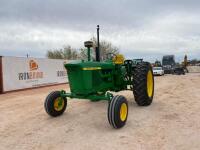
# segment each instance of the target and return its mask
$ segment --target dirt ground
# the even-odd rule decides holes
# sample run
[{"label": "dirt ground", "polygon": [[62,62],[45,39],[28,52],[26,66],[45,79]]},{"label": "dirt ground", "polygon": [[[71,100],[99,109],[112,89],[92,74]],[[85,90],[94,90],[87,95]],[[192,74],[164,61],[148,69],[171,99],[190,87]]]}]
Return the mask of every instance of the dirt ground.
[{"label": "dirt ground", "polygon": [[0,96],[0,149],[4,150],[8,149],[13,150],[27,150],[31,149],[42,150],[61,149],[72,150],[125,150],[192,150],[200,150],[200,73],[196,73],[183,76],[171,75],[166,75],[162,77],[155,77],[155,96],[152,105],[148,107],[140,107],[135,104],[132,92],[121,92],[129,101],[129,114],[126,126],[118,130],[112,128],[107,121],[107,101],[93,102],[85,100],[69,100],[67,109],[62,116],[55,118],[49,117],[45,112],[43,103],[46,96],[50,91],[64,89],[69,90],[67,85],[54,86],[4,94]]}]

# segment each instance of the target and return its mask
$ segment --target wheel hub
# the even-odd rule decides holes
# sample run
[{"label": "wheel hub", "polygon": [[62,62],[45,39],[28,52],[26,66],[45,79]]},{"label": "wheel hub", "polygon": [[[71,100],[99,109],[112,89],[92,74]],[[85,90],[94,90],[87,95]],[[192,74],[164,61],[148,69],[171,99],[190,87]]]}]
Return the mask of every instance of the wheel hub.
[{"label": "wheel hub", "polygon": [[59,98],[55,99],[54,104],[54,109],[57,111],[61,111],[63,109],[64,105],[64,101],[61,97],[57,97]]},{"label": "wheel hub", "polygon": [[127,106],[124,102],[121,106],[120,111],[120,117],[121,121],[125,121],[125,120],[127,116]]},{"label": "wheel hub", "polygon": [[151,71],[152,70],[149,70],[147,76],[147,91],[148,97],[152,97],[153,93],[153,75]]}]

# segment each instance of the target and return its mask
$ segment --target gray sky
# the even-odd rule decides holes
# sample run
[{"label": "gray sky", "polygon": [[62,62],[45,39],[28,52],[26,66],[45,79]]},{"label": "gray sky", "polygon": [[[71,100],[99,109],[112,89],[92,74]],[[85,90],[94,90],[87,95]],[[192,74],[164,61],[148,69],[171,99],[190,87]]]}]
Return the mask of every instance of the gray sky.
[{"label": "gray sky", "polygon": [[26,56],[27,52],[30,56],[37,57],[45,57],[46,51],[53,48],[62,48],[63,46],[68,44],[75,48],[83,47],[83,42],[92,36],[96,36],[96,25],[100,24],[100,38],[111,42],[120,49],[120,52],[124,54],[126,58],[138,58],[142,57],[146,60],[152,61],[156,59],[161,59],[162,55],[169,54],[175,54],[177,61],[181,60],[186,53],[189,57],[189,59],[200,58],[200,1],[196,0],[124,0],[40,0],[0,0],[0,55],[17,56]]}]

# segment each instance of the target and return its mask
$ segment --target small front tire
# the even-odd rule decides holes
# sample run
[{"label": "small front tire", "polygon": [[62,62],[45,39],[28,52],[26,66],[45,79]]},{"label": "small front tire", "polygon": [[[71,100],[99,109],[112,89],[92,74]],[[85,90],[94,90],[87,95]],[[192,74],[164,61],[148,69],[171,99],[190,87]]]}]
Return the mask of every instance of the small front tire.
[{"label": "small front tire", "polygon": [[123,127],[126,123],[128,115],[128,103],[125,97],[120,95],[117,95],[113,97],[110,102],[108,106],[108,120],[111,126],[117,129]]},{"label": "small front tire", "polygon": [[67,99],[65,97],[61,97],[60,92],[61,91],[54,91],[52,92],[47,96],[45,101],[44,104],[45,109],[48,115],[53,116],[51,117],[56,117],[62,115],[65,110],[67,106]]}]

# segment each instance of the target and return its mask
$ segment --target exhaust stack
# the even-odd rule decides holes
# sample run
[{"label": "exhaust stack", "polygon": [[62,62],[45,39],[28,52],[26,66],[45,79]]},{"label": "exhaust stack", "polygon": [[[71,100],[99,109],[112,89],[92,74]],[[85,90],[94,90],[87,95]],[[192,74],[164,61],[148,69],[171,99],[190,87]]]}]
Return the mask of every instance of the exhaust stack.
[{"label": "exhaust stack", "polygon": [[96,54],[96,61],[100,62],[100,48],[99,35],[99,25],[97,25],[97,41]]}]

